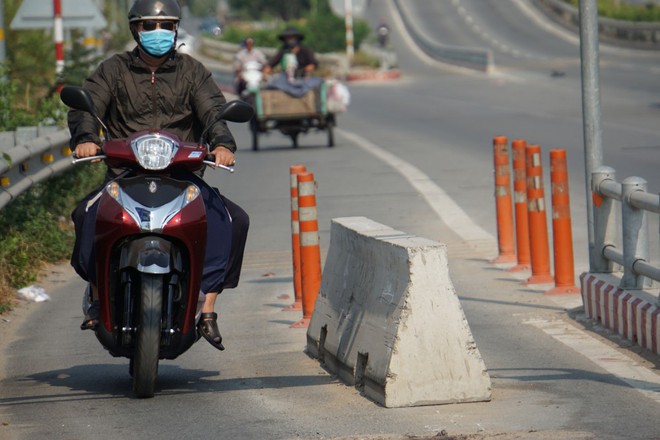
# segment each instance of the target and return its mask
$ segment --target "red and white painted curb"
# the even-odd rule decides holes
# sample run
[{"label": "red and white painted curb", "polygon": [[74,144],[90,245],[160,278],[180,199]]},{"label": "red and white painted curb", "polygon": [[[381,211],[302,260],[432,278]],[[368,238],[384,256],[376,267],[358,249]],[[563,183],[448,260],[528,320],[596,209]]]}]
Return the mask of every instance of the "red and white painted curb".
[{"label": "red and white painted curb", "polygon": [[634,343],[656,354],[660,354],[660,329],[658,325],[660,318],[660,307],[641,298],[632,291],[624,290],[613,284],[603,276],[586,272],[580,276],[582,297],[586,316],[590,319],[596,320],[602,325]]},{"label": "red and white painted curb", "polygon": [[400,71],[395,69],[390,70],[352,70],[346,74],[345,80],[350,82],[355,81],[375,81],[392,80],[396,80],[400,79],[402,75]]}]

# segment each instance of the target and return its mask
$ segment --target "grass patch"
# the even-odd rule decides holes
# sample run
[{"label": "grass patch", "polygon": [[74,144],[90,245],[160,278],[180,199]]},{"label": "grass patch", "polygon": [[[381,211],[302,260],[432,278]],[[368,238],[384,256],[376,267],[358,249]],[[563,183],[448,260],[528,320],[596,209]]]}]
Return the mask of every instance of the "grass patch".
[{"label": "grass patch", "polygon": [[[598,10],[599,16],[620,20],[638,22],[660,22],[660,5],[657,5],[650,1],[643,5],[636,5],[626,4],[620,0],[598,0]],[[579,0],[564,0],[568,3],[577,8],[579,7]]]},{"label": "grass patch", "polygon": [[103,164],[86,165],[70,169],[46,182],[34,186],[0,211],[0,240],[3,244],[0,248],[0,315],[12,309],[16,290],[34,283],[37,279],[40,271],[46,263],[57,263],[70,258],[74,237],[74,231],[70,219],[70,214],[78,201],[102,182],[106,168]]}]

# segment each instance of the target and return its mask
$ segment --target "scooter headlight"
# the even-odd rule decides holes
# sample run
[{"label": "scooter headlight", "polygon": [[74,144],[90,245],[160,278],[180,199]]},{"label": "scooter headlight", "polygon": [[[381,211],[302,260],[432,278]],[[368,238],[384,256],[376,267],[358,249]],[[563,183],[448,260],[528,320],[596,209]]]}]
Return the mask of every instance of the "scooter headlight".
[{"label": "scooter headlight", "polygon": [[168,167],[174,157],[178,149],[177,143],[171,139],[158,134],[149,134],[138,138],[133,141],[131,145],[138,161],[142,167],[148,170],[160,170]]}]

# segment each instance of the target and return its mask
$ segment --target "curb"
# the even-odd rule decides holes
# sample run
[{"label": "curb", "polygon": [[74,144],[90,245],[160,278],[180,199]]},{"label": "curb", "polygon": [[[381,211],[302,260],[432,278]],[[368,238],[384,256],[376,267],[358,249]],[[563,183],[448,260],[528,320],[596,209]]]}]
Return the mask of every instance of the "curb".
[{"label": "curb", "polygon": [[399,70],[393,69],[395,70],[385,70],[387,71],[379,70],[370,71],[368,70],[359,70],[351,71],[346,75],[345,80],[350,82],[351,81],[356,81],[373,80],[377,81],[388,80],[395,80],[400,79],[402,75]]},{"label": "curb", "polygon": [[631,291],[619,288],[615,280],[605,274],[596,274],[585,272],[580,277],[583,302],[586,316],[633,343],[655,354],[660,354],[660,307],[652,302],[651,298],[646,298],[637,291]]}]

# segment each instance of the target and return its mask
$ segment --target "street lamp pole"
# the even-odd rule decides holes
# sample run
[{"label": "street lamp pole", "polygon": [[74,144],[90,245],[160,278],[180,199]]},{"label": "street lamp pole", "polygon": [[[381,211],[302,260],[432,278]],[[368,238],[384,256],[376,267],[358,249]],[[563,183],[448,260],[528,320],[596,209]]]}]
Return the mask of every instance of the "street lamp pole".
[{"label": "street lamp pole", "polygon": [[4,0],[0,0],[0,64],[4,64],[6,59],[6,46],[5,42],[4,19]]},{"label": "street lamp pole", "polygon": [[64,36],[62,15],[61,0],[53,0],[54,12],[54,37],[55,45],[56,73],[59,78],[64,69],[64,49],[63,44]]},{"label": "street lamp pole", "polygon": [[585,161],[585,174],[587,198],[587,220],[590,272],[602,272],[607,271],[607,267],[600,267],[599,260],[603,262],[603,258],[597,258],[597,254],[601,250],[595,249],[594,234],[594,216],[591,186],[591,173],[603,164],[603,156],[600,97],[599,62],[598,21],[598,15],[597,0],[581,0],[579,4],[582,87],[583,132]]},{"label": "street lamp pole", "polygon": [[346,52],[349,62],[353,59],[354,53],[354,45],[353,22],[353,9],[352,0],[344,0],[345,17],[346,35]]}]

